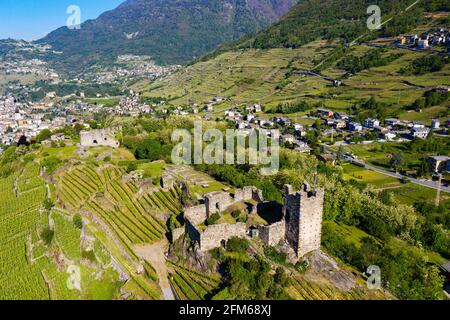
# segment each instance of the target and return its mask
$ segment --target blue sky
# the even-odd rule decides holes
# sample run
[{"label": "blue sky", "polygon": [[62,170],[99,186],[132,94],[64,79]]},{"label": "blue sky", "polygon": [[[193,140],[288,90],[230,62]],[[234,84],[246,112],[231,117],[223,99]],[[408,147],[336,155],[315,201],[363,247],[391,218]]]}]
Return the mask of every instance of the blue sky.
[{"label": "blue sky", "polygon": [[81,21],[96,18],[103,12],[115,8],[125,0],[0,0],[0,39],[9,38],[32,40],[38,39],[57,28],[65,25],[67,20],[70,15],[66,13],[67,9],[70,5],[76,5],[80,7],[81,13]]}]

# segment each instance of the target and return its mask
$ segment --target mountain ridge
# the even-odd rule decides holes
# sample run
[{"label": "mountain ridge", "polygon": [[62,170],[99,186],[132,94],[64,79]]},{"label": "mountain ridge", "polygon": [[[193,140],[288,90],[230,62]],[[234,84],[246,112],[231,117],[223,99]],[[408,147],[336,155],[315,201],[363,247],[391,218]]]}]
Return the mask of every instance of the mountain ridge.
[{"label": "mountain ridge", "polygon": [[66,27],[61,27],[36,42],[51,45],[57,51],[63,52],[60,56],[52,58],[59,69],[78,70],[88,67],[98,62],[107,62],[122,54],[150,55],[158,64],[183,64],[214,49],[223,42],[236,40],[245,35],[255,33],[279,19],[295,4],[298,0],[128,0],[117,7],[100,15],[97,19],[89,20],[82,24],[80,30],[70,30]]}]

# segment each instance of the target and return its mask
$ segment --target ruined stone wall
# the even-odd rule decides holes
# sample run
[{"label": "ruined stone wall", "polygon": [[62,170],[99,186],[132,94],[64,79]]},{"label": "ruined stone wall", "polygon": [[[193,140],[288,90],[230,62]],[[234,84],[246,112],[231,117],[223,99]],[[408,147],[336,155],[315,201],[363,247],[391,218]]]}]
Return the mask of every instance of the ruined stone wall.
[{"label": "ruined stone wall", "polygon": [[300,207],[300,195],[296,193],[292,194],[286,194],[284,199],[283,214],[285,222],[285,238],[287,242],[297,254],[298,250],[299,243]]},{"label": "ruined stone wall", "polygon": [[245,238],[247,233],[247,228],[245,223],[238,223],[234,224],[225,224],[213,225],[206,228],[200,235],[200,251],[208,251],[215,248],[219,247],[231,238],[236,237]]},{"label": "ruined stone wall", "polygon": [[180,227],[182,228],[177,228],[172,231],[172,242],[174,242],[178,240],[178,239],[184,235],[185,231],[186,228],[184,227]]},{"label": "ruined stone wall", "polygon": [[186,220],[189,220],[191,224],[195,226],[205,222],[207,218],[206,207],[204,204],[196,206],[187,208],[185,208],[185,210],[184,215]]},{"label": "ruined stone wall", "polygon": [[163,189],[167,190],[173,188],[175,184],[176,180],[172,175],[168,174],[164,174],[161,179],[162,187]]},{"label": "ruined stone wall", "polygon": [[245,188],[235,190],[235,194],[234,198],[235,202],[246,201],[254,200],[254,201],[258,202],[262,202],[264,201],[262,193],[262,191],[257,189],[256,187],[249,186],[243,187]]},{"label": "ruined stone wall", "polygon": [[300,207],[301,211],[300,215],[299,238],[298,256],[300,257],[312,251],[320,249],[321,243],[321,235],[323,215],[324,194],[324,190],[317,190],[316,195],[308,197],[304,195],[301,200]]},{"label": "ruined stone wall", "polygon": [[219,192],[214,192],[206,194],[205,197],[206,213],[207,217],[215,213],[221,212],[225,210],[234,203],[235,203],[234,199],[228,194],[229,193],[217,191]]},{"label": "ruined stone wall", "polygon": [[186,223],[186,231],[192,241],[197,243],[200,244],[200,241],[201,237],[200,232],[195,226],[191,224],[189,220],[187,220]]},{"label": "ruined stone wall", "polygon": [[80,145],[83,147],[91,147],[102,146],[111,147],[115,148],[120,146],[119,142],[115,138],[115,134],[114,130],[110,129],[98,129],[100,130],[82,131],[80,133]]},{"label": "ruined stone wall", "polygon": [[259,226],[258,228],[259,234],[259,238],[266,244],[270,246],[275,246],[277,245],[285,239],[285,221],[283,220],[276,223],[272,224],[268,226]]}]

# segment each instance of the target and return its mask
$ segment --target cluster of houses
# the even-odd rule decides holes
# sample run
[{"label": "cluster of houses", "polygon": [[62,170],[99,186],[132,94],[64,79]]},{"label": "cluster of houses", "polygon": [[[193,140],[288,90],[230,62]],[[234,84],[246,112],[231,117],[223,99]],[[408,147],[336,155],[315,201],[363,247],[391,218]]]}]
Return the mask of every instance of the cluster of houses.
[{"label": "cluster of houses", "polygon": [[136,117],[142,114],[148,114],[153,111],[152,107],[146,103],[141,103],[138,94],[131,93],[131,95],[120,99],[119,105],[115,106],[111,106],[107,108],[108,113],[113,113],[119,115]]},{"label": "cluster of houses", "polygon": [[292,147],[295,150],[302,153],[310,153],[311,149],[307,143],[302,139],[307,135],[308,128],[298,123],[292,121],[286,117],[274,117],[270,119],[259,117],[254,114],[262,111],[261,105],[257,104],[244,106],[245,116],[241,111],[235,110],[229,110],[225,111],[225,118],[234,123],[241,132],[248,135],[254,130],[256,130],[265,133],[269,136],[271,135],[271,129],[280,128],[283,133],[280,137],[280,142],[285,145]]},{"label": "cluster of houses", "polygon": [[49,68],[45,62],[41,60],[37,59],[33,59],[29,60],[25,59],[20,59],[16,60],[0,60],[0,73],[11,74],[27,75],[32,74],[40,77],[57,79],[59,76],[53,69]]},{"label": "cluster of houses", "polygon": [[120,81],[132,80],[138,78],[145,78],[151,80],[166,76],[178,70],[181,66],[178,65],[162,66],[155,64],[151,57],[146,56],[126,55],[122,55],[117,58],[116,64],[104,68],[98,72],[87,74],[86,80],[98,83],[112,83]]},{"label": "cluster of houses", "polygon": [[0,62],[0,73],[26,75],[31,74],[46,78],[58,79],[59,77],[58,73],[47,65],[45,61],[35,58],[32,59],[28,58],[30,53],[39,53],[37,54],[52,52],[51,46],[38,44],[22,41],[11,40],[7,45],[12,48],[1,57]]},{"label": "cluster of houses", "polygon": [[439,28],[441,29],[433,30],[429,31],[419,36],[417,35],[402,36],[402,37],[398,39],[397,43],[400,45],[404,45],[412,47],[416,47],[420,49],[426,49],[432,46],[437,46],[442,45],[450,47],[450,30],[443,28]]},{"label": "cluster of houses", "polygon": [[[341,112],[336,112],[327,109],[319,108],[313,114],[323,120],[323,124],[332,128],[335,133],[346,131],[353,133],[373,132],[378,133],[380,137],[388,141],[397,140],[403,141],[406,139],[411,139],[418,138],[423,139],[427,138],[431,130],[437,130],[441,128],[441,124],[439,119],[433,119],[430,127],[426,127],[422,122],[406,121],[394,118],[384,119],[384,127],[381,120],[374,118],[366,118],[363,123],[357,122],[354,117]],[[445,126],[449,128],[449,120],[447,120]]]},{"label": "cluster of houses", "polygon": [[10,95],[6,96],[0,96],[0,143],[4,145],[10,145],[18,141],[22,135],[32,139],[42,131],[46,129],[53,130],[60,128],[72,123],[74,121],[73,117],[64,115],[56,116],[50,120],[46,115],[49,112],[42,108],[50,106],[40,103],[25,103],[17,102],[13,96]]}]

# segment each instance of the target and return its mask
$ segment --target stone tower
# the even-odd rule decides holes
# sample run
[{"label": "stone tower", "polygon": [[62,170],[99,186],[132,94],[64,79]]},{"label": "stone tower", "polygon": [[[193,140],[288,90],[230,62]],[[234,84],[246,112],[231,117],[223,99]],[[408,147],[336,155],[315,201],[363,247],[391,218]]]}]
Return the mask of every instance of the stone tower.
[{"label": "stone tower", "polygon": [[285,220],[286,228],[285,226],[286,233],[285,238],[287,242],[293,249],[296,254],[299,258],[312,251],[320,249],[324,199],[324,189],[311,190],[308,184],[304,183],[302,191],[293,192],[291,185],[285,185],[285,196],[283,210],[283,216]]}]

